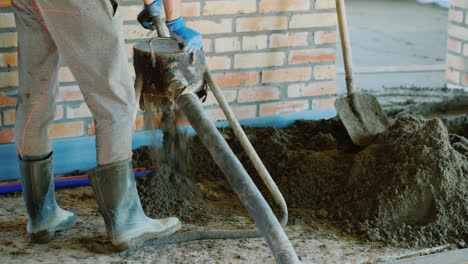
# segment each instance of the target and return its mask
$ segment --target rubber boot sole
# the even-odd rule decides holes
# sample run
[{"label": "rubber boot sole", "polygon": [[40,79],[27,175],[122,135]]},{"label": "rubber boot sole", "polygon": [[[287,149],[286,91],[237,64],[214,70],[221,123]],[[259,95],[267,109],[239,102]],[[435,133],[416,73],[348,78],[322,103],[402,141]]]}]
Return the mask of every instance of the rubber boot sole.
[{"label": "rubber boot sole", "polygon": [[147,242],[168,236],[172,235],[180,229],[181,229],[182,225],[180,222],[177,225],[164,231],[155,233],[145,233],[142,235],[136,238],[131,240],[114,246],[118,251],[124,251],[134,249],[142,246]]},{"label": "rubber boot sole", "polygon": [[55,236],[57,231],[58,232],[63,231],[72,228],[76,223],[76,216],[75,214],[72,220],[65,221],[52,229],[48,230],[44,230],[36,233],[31,233],[30,236],[31,242],[38,243],[47,243],[51,241]]}]

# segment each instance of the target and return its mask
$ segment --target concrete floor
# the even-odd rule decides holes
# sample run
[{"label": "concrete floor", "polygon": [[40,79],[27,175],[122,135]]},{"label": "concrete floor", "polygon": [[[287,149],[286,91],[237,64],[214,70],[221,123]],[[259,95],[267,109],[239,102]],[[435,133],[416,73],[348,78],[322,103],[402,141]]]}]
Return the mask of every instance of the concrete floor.
[{"label": "concrete floor", "polygon": [[394,261],[383,263],[386,264],[443,264],[464,264],[468,263],[468,249],[462,249],[460,250],[450,251],[436,254],[432,255],[422,256]]},{"label": "concrete floor", "polygon": [[[448,9],[441,8],[434,5],[420,4],[413,0],[355,0],[346,2],[348,19],[353,56],[353,62],[356,73],[356,83],[358,88],[377,92],[381,92],[382,87],[391,87],[410,86],[430,88],[442,88],[445,84],[444,69],[446,50]],[[409,72],[375,73],[359,73],[360,69],[379,71],[388,69],[388,66],[412,66],[436,69],[431,71]],[[338,70],[338,93],[345,93],[344,75]],[[338,68],[342,68],[343,64],[341,52],[341,46],[338,46],[339,54],[337,60]]]}]

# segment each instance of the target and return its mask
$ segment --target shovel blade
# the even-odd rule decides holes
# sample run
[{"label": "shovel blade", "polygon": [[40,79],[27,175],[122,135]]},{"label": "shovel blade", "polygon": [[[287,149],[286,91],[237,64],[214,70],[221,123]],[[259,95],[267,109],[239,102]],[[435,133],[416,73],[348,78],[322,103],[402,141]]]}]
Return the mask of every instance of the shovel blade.
[{"label": "shovel blade", "polygon": [[374,96],[366,94],[351,94],[346,97],[340,98],[336,100],[335,105],[338,115],[343,123],[354,144],[361,146],[366,146],[372,143],[377,135],[385,131],[389,124],[387,117],[380,106],[377,100]]}]

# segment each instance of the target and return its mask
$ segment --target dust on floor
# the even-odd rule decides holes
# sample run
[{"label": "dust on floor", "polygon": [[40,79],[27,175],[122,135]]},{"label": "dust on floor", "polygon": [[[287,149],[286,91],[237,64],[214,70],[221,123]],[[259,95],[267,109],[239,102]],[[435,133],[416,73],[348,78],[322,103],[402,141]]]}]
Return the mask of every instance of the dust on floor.
[{"label": "dust on floor", "polygon": [[[112,252],[110,247],[105,238],[104,222],[97,212],[97,207],[90,187],[79,187],[71,189],[57,191],[57,195],[60,205],[77,213],[78,219],[76,227],[59,235],[56,239],[48,244],[33,244],[28,241],[26,230],[27,217],[24,208],[21,197],[17,195],[1,196],[0,219],[0,263],[178,263],[274,263],[269,249],[262,239],[218,240],[186,243],[175,245],[168,245],[156,248],[150,247],[143,248],[130,254]],[[384,246],[380,243],[371,243],[361,242],[352,236],[343,234],[327,221],[316,220],[307,225],[291,225],[285,229],[303,263],[373,263],[397,258],[417,251],[422,248],[408,249],[388,246]],[[244,217],[237,217],[230,219],[225,219],[208,224],[204,229],[232,228],[234,222],[239,226],[246,226],[249,221]],[[185,225],[187,229],[195,229],[198,227]]]},{"label": "dust on floor", "polygon": [[[331,120],[321,120],[314,124],[296,123],[306,130],[298,133],[271,128],[263,129],[263,133],[270,135],[270,144],[258,144],[265,134],[250,132],[249,136],[266,164],[277,164],[269,171],[280,174],[286,170],[293,171],[297,175],[310,174],[310,167],[318,175],[327,175],[310,181],[315,185],[303,185],[299,182],[290,181],[285,177],[276,177],[282,190],[290,201],[291,222],[286,231],[303,263],[374,263],[397,258],[403,255],[409,255],[427,247],[412,243],[396,244],[410,248],[397,247],[378,242],[370,242],[373,238],[369,236],[367,241],[363,239],[363,234],[356,234],[354,223],[343,224],[342,219],[347,214],[339,215],[340,210],[332,210],[337,191],[346,191],[342,175],[350,170],[356,155],[365,151],[352,145],[338,122]],[[274,263],[269,249],[261,239],[218,240],[212,241],[193,242],[156,247],[146,247],[132,252],[114,253],[106,240],[103,220],[97,212],[97,208],[90,186],[57,191],[58,202],[65,208],[77,212],[78,218],[77,226],[61,235],[48,245],[40,245],[29,243],[25,229],[27,220],[20,195],[0,196],[0,263],[57,263],[61,262],[72,263],[229,263]],[[191,167],[189,174],[203,194],[203,199],[209,200],[214,209],[198,213],[202,215],[213,214],[209,217],[195,217],[185,222],[184,230],[230,229],[251,227],[252,223],[234,198],[232,191],[222,180],[215,166],[211,166],[207,160],[202,148],[198,148],[192,161],[203,165],[203,169],[199,166]],[[458,153],[462,153],[465,144],[461,136],[452,141],[447,134],[442,145]],[[229,201],[231,210],[218,210],[223,201]],[[165,212],[158,213],[156,210],[148,213],[161,218]],[[237,144],[231,144],[236,153],[242,152]],[[232,139],[232,134],[225,129],[224,134],[227,139]],[[302,166],[294,165],[293,160],[302,160]],[[382,144],[387,144],[386,139],[391,139],[391,135],[382,139]],[[292,149],[297,152],[285,155],[280,155]],[[356,178],[351,178],[351,183],[358,178],[363,174],[356,174]],[[245,165],[249,171],[253,170],[252,165]],[[302,195],[296,196],[297,190],[301,191]],[[304,194],[308,194],[309,199],[304,199]],[[409,141],[413,134],[409,133]],[[455,151],[455,143],[459,147]]]}]

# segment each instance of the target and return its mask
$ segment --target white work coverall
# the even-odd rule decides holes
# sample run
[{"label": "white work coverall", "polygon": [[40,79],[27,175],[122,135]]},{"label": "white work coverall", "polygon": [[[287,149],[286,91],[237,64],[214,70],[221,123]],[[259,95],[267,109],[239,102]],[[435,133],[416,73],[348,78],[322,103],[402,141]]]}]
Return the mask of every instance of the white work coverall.
[{"label": "white work coverall", "polygon": [[122,28],[122,15],[117,0],[12,0],[18,32],[19,66],[19,88],[16,121],[16,141],[18,153],[21,157],[38,157],[46,155],[52,151],[51,141],[48,134],[48,129],[54,119],[56,98],[58,87],[58,72],[61,59],[66,62],[77,81],[95,121],[96,129],[96,144],[98,165],[104,165],[131,158],[131,143],[135,114],[135,99],[133,83],[128,67],[128,63]]}]

